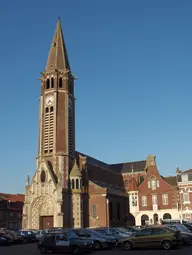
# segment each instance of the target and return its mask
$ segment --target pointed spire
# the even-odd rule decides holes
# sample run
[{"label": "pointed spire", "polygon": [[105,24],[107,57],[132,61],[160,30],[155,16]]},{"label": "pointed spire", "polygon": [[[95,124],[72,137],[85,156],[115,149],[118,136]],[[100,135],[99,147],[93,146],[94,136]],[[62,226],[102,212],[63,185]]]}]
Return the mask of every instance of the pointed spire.
[{"label": "pointed spire", "polygon": [[52,42],[47,62],[45,71],[48,72],[55,71],[55,69],[59,71],[65,71],[70,70],[69,60],[68,59],[67,52],[64,40],[61,24],[60,18],[58,18],[58,20],[56,28]]},{"label": "pointed spire", "polygon": [[77,163],[77,161],[75,158],[75,162],[72,169],[70,173],[70,177],[82,177],[82,174]]}]

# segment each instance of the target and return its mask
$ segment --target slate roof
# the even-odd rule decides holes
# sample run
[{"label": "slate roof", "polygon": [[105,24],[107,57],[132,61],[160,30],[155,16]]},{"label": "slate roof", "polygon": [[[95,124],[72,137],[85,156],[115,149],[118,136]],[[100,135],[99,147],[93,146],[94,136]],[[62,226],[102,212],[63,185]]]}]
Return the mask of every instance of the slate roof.
[{"label": "slate roof", "polygon": [[192,173],[192,169],[188,169],[188,170],[182,172],[181,174],[186,173]]},{"label": "slate roof", "polygon": [[135,172],[143,172],[145,168],[146,164],[146,160],[139,161],[133,162],[129,162],[113,164],[108,164],[102,161],[98,160],[83,153],[76,151],[76,154],[79,155],[79,154],[83,156],[87,157],[87,164],[94,165],[104,169],[111,170],[118,173],[128,173],[132,172],[132,167]]},{"label": "slate roof", "polygon": [[146,164],[146,160],[141,160],[143,161],[129,162],[125,163],[111,164],[110,167],[111,170],[120,172],[121,173],[131,173],[133,168],[134,173],[135,172],[143,172],[145,168]]},{"label": "slate roof", "polygon": [[177,186],[177,177],[175,176],[163,177],[161,176],[167,183],[173,186]]}]

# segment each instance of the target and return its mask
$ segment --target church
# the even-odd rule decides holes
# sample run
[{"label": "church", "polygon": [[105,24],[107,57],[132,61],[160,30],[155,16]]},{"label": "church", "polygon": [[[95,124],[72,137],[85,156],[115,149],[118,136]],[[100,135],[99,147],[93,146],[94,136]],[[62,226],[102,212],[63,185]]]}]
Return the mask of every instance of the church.
[{"label": "church", "polygon": [[75,105],[74,84],[75,78],[72,74],[63,35],[60,18],[57,23],[45,69],[41,74],[40,80],[41,84],[41,91],[39,103],[39,124],[38,147],[38,154],[36,158],[36,170],[31,180],[27,177],[25,188],[25,198],[22,219],[22,228],[29,229],[44,229],[54,227],[78,227],[123,226],[126,224],[135,224],[134,210],[130,210],[132,206],[130,197],[137,193],[132,192],[134,187],[139,186],[145,178],[150,159],[155,157],[150,155],[147,159],[143,161],[114,164],[107,164],[75,150]]}]

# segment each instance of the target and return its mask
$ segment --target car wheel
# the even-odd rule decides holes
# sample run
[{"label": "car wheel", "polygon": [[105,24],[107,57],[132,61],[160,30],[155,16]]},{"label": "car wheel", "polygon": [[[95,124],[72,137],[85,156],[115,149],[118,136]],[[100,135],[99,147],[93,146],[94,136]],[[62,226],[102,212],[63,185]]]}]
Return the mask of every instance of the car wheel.
[{"label": "car wheel", "polygon": [[101,243],[99,241],[95,241],[94,243],[94,247],[96,250],[100,250],[101,248]]},{"label": "car wheel", "polygon": [[41,246],[39,248],[41,254],[45,254],[47,250],[46,249],[45,247]]},{"label": "car wheel", "polygon": [[123,248],[125,251],[129,251],[132,250],[133,247],[131,242],[127,241],[126,240],[123,244]]},{"label": "car wheel", "polygon": [[72,253],[73,255],[80,254],[80,247],[79,246],[75,246],[74,248],[73,246],[73,252]]},{"label": "car wheel", "polygon": [[165,250],[170,250],[172,245],[170,241],[168,240],[166,240],[162,242],[162,248]]}]

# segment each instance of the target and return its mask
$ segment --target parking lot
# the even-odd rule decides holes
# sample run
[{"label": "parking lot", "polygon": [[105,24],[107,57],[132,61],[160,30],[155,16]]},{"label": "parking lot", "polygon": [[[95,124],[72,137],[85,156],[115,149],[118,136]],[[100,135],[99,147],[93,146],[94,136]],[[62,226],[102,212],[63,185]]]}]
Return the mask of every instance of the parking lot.
[{"label": "parking lot", "polygon": [[[161,250],[135,250],[127,252],[122,250],[118,248],[111,250],[105,251],[101,251],[93,252],[92,254],[98,255],[96,254],[105,255],[116,255],[118,251],[119,252],[122,254],[136,255],[140,255],[142,251],[142,254],[145,255],[154,255],[154,253],[157,255],[170,254],[177,255],[181,255],[181,253],[185,254],[186,255],[192,255],[192,246],[186,246],[184,247],[167,251]],[[15,245],[8,247],[0,247],[0,255],[18,255],[16,254],[23,255],[38,255],[40,254],[38,249],[37,248],[37,244],[27,244],[25,245]]]}]

